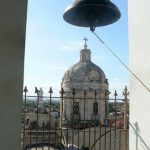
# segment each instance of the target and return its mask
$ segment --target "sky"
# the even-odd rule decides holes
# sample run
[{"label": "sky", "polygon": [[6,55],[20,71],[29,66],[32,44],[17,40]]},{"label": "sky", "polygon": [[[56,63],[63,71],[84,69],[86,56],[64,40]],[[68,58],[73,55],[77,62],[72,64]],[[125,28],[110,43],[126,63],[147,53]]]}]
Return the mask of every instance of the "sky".
[{"label": "sky", "polygon": [[[39,90],[41,86],[44,91],[44,95],[48,95],[49,88],[52,87],[53,89],[54,95],[58,96],[60,91],[62,78],[66,70],[71,66],[79,61],[80,55],[80,50],[83,48],[84,44],[83,38],[85,37],[89,38],[87,44],[92,53],[91,52],[92,61],[100,67],[104,71],[107,78],[109,82],[109,89],[112,96],[117,89],[120,98],[125,85],[129,86],[129,74],[127,70],[114,58],[98,40],[88,28],[79,27],[71,25],[67,23],[63,20],[63,13],[67,6],[73,2],[73,0],[29,0],[28,3],[27,25],[26,36],[25,60],[24,79],[24,86],[28,86],[29,95],[34,95],[34,91],[35,85]],[[128,22],[127,5],[127,1],[123,0],[113,0],[112,2],[117,5],[121,12],[121,16],[120,20],[113,24],[107,26],[101,27],[97,27],[95,31],[113,50],[123,61],[127,65],[129,64],[128,49]]]}]

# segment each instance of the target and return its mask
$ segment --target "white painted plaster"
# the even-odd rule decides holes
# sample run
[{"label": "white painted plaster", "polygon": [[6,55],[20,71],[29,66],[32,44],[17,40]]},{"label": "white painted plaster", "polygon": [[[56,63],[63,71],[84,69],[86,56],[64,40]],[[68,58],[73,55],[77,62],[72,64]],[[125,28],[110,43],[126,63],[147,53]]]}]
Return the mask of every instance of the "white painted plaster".
[{"label": "white painted plaster", "polygon": [[[129,13],[129,40],[130,62],[130,67],[143,82],[150,88],[150,1],[148,0],[140,1],[142,0],[130,0],[128,1]],[[130,142],[130,150],[150,150],[150,92],[147,91],[135,78],[131,76],[130,81],[130,135],[129,137],[130,139],[129,144]]]},{"label": "white painted plaster", "polygon": [[12,0],[14,1],[8,0],[4,0],[0,2],[0,150],[20,150],[21,148],[21,135],[20,131],[21,123],[22,99],[23,78],[24,60],[25,37],[26,17],[27,0]]}]

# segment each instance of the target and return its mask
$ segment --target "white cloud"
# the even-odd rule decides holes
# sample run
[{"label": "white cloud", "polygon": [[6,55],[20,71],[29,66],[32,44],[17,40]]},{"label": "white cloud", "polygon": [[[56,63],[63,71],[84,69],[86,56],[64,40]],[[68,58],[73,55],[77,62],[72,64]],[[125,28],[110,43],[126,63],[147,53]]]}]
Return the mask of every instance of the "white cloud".
[{"label": "white cloud", "polygon": [[69,43],[65,44],[67,45],[63,45],[59,48],[62,50],[67,51],[73,51],[80,50],[83,46],[82,47],[83,43],[84,42],[71,42]]}]

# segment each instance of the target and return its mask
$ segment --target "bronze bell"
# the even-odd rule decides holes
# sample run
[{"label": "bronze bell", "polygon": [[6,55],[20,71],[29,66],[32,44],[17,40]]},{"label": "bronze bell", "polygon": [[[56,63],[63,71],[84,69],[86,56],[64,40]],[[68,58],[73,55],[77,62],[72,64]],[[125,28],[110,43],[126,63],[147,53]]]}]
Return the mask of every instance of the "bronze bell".
[{"label": "bronze bell", "polygon": [[111,24],[118,20],[120,18],[121,14],[119,10],[116,5],[111,2],[109,1],[111,0],[75,0],[71,5],[67,7],[64,13],[63,17],[65,21],[73,25],[79,26],[82,27],[90,27],[91,30],[94,31],[95,27],[103,26]]}]

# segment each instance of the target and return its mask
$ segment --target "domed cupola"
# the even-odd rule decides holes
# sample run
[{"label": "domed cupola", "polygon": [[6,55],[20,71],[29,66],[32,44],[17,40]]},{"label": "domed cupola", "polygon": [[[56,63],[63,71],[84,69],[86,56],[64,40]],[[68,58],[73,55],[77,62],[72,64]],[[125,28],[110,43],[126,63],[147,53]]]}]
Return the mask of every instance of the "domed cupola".
[{"label": "domed cupola", "polygon": [[[87,44],[86,43],[87,39],[85,37],[85,42],[84,47],[80,52],[80,58],[79,62],[75,64],[66,71],[62,80],[62,84],[61,85],[64,90],[64,98],[61,104],[61,108],[60,112],[63,119],[63,123],[62,123],[65,128],[66,124],[71,128],[72,128],[69,123],[70,123],[72,119],[76,119],[81,125],[82,127],[83,119],[85,124],[85,121],[97,119],[95,120],[100,121],[103,123],[105,116],[105,109],[107,112],[108,108],[108,105],[105,105],[105,102],[107,102],[105,95],[105,90],[108,90],[108,83],[106,77],[104,73],[100,67],[99,67],[91,61],[91,53],[90,49],[87,48]],[[96,98],[94,101],[94,95],[96,90]],[[74,96],[72,89],[74,89],[75,92]],[[86,94],[86,101],[85,98],[85,92]]]},{"label": "domed cupola", "polygon": [[106,88],[105,83],[106,85],[107,80],[105,75],[101,68],[99,67],[91,61],[91,53],[90,49],[87,48],[87,44],[86,43],[87,39],[85,37],[85,41],[84,50],[83,48],[80,52],[80,61],[72,66],[65,72],[62,82],[62,87],[63,87],[65,91],[70,91],[71,89],[82,90],[102,90],[102,85],[104,89]]}]

